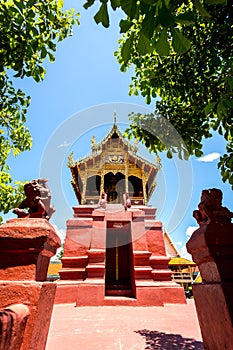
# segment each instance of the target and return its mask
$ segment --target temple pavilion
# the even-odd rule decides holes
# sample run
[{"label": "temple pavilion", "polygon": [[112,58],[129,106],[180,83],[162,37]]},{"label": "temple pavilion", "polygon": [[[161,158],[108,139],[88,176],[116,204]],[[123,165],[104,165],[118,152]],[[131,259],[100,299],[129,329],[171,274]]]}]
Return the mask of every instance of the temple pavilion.
[{"label": "temple pavilion", "polygon": [[164,303],[185,303],[184,289],[171,280],[171,271],[168,267],[170,258],[167,254],[165,240],[162,229],[162,223],[155,218],[156,209],[148,204],[156,185],[156,176],[161,167],[160,161],[158,157],[154,163],[145,159],[138,154],[138,142],[131,143],[123,137],[114,115],[114,122],[112,127],[103,139],[98,144],[93,136],[91,140],[91,153],[76,162],[73,158],[73,152],[68,158],[68,165],[72,176],[71,183],[77,198],[78,205],[73,208],[73,218],[67,220],[67,226],[64,253],[58,286],[56,302],[76,302],[76,306],[91,305],[164,305]]},{"label": "temple pavilion", "polygon": [[72,184],[79,204],[98,204],[102,193],[105,192],[107,195],[107,203],[112,204],[122,204],[122,195],[128,192],[132,205],[147,205],[156,185],[156,175],[161,166],[159,157],[155,163],[150,162],[137,155],[138,147],[137,141],[132,145],[123,137],[114,118],[114,125],[101,142],[97,144],[94,135],[91,140],[91,148],[92,152],[87,156],[76,162],[74,162],[71,154],[68,165],[72,174]]}]

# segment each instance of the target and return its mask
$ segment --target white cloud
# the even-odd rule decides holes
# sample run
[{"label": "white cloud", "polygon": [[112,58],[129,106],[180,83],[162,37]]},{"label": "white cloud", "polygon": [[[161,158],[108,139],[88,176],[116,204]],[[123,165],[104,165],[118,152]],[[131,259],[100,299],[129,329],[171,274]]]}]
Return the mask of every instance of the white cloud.
[{"label": "white cloud", "polygon": [[180,253],[181,257],[192,261],[192,256],[187,252],[186,245],[184,246],[180,249]]},{"label": "white cloud", "polygon": [[[192,261],[192,256],[187,252],[186,245],[185,245],[180,248],[180,253],[181,257],[185,258]],[[188,226],[185,232],[187,239],[189,239],[194,231],[195,231],[200,227],[196,226]],[[180,243],[179,241],[178,243]]]},{"label": "white cloud", "polygon": [[179,242],[175,242],[175,245],[178,246],[182,246],[182,242],[180,240]]},{"label": "white cloud", "polygon": [[192,233],[200,227],[196,226],[188,226],[185,232],[186,236],[189,238],[192,234]]},{"label": "white cloud", "polygon": [[63,142],[63,143],[57,146],[57,148],[67,147],[71,144],[66,141]]},{"label": "white cloud", "polygon": [[218,159],[220,158],[220,154],[218,152],[215,152],[208,154],[202,157],[197,159],[197,161],[202,162],[213,162],[213,161]]}]

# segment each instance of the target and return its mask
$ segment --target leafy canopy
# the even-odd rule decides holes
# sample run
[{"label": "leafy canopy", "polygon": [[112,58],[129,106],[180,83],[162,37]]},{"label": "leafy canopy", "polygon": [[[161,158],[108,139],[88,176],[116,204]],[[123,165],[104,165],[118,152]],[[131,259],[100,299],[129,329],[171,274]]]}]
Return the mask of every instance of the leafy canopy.
[{"label": "leafy canopy", "polygon": [[[199,158],[202,154],[202,140],[212,136],[212,130],[215,130],[226,139],[226,153],[220,159],[218,166],[221,171],[223,181],[229,181],[233,189],[233,90],[232,61],[232,25],[233,5],[231,1],[221,0],[141,0],[137,1],[131,0],[108,1],[104,0],[101,4],[100,8],[95,17],[97,23],[101,22],[105,26],[109,26],[108,11],[108,4],[114,9],[118,7],[124,11],[126,17],[119,22],[122,35],[120,46],[116,54],[123,72],[130,66],[134,66],[134,74],[129,92],[131,96],[140,94],[145,97],[147,104],[157,97],[156,115],[131,115],[131,127],[126,131],[129,137],[134,136],[145,144],[149,150],[154,152],[167,150],[167,156],[172,157],[172,152],[178,152],[179,158],[186,158],[191,154],[195,154]],[[169,140],[168,133],[160,117],[164,118],[171,123],[184,140],[179,142],[170,134],[170,142],[162,143],[157,130],[163,130]],[[87,8],[93,4],[95,0],[90,0],[83,6]]]},{"label": "leafy canopy", "polygon": [[1,0],[0,7],[0,152],[0,211],[6,213],[17,205],[22,199],[22,184],[18,182],[13,183],[7,162],[10,154],[16,156],[22,152],[30,149],[32,145],[32,141],[30,133],[25,124],[28,108],[30,104],[30,97],[26,96],[20,89],[15,89],[11,77],[13,74],[13,79],[18,78],[31,77],[37,82],[41,81],[44,77],[46,72],[42,64],[45,59],[49,59],[50,63],[55,60],[54,54],[56,50],[57,43],[65,39],[71,32],[73,25],[79,21],[73,10],[63,11],[63,1],[59,0],[45,0],[41,1],[35,0]]}]

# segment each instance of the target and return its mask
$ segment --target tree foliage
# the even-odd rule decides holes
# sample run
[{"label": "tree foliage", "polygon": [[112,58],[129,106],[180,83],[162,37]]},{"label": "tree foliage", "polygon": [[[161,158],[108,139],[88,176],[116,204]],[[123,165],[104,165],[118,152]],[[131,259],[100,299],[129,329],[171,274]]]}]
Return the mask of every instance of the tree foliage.
[{"label": "tree foliage", "polygon": [[[226,139],[226,153],[221,157],[218,165],[221,171],[223,181],[229,181],[233,188],[233,121],[232,112],[233,108],[232,43],[232,24],[233,6],[232,2],[223,0],[142,0],[138,1],[128,0],[114,1],[114,8],[119,7],[125,12],[126,17],[119,22],[123,35],[120,41],[120,47],[116,54],[123,72],[130,66],[135,67],[129,94],[143,95],[148,103],[157,98],[155,115],[131,115],[131,127],[126,131],[129,137],[134,136],[143,142],[150,150],[155,152],[167,149],[167,154],[170,158],[173,152],[177,152],[181,158],[187,158],[189,154],[194,154],[198,157],[202,155],[202,144],[203,138],[211,137],[213,129]],[[170,142],[163,143],[160,138],[153,135],[159,135],[156,128],[168,132],[161,117],[171,123],[184,140],[177,144],[177,138],[170,134]],[[102,2],[101,18],[99,13],[97,22],[107,23],[106,19],[108,0]],[[84,7],[90,7],[95,1],[89,0]]]},{"label": "tree foliage", "polygon": [[57,251],[56,258],[57,260],[61,260],[64,254],[64,243],[62,243],[62,245],[58,252]]},{"label": "tree foliage", "polygon": [[45,0],[41,1],[35,0],[1,0],[0,7],[0,149],[1,153],[0,160],[0,211],[7,212],[18,204],[22,199],[22,184],[18,182],[13,183],[10,175],[10,171],[7,161],[10,154],[16,156],[22,152],[30,149],[32,144],[31,134],[25,124],[28,108],[30,104],[30,97],[26,96],[23,91],[19,89],[15,89],[12,81],[16,78],[32,77],[37,82],[43,80],[46,72],[42,64],[45,59],[49,59],[50,63],[55,60],[54,54],[56,50],[57,43],[66,38],[71,32],[73,25],[79,22],[73,9],[65,11],[63,9],[63,1],[59,0]]}]

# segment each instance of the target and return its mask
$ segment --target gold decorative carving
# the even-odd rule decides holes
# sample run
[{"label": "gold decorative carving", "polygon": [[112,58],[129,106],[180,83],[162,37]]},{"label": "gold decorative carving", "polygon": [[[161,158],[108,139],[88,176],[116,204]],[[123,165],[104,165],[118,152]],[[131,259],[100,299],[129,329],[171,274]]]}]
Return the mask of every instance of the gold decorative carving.
[{"label": "gold decorative carving", "polygon": [[96,149],[96,141],[95,136],[92,136],[91,141],[91,147],[92,151],[95,151]]},{"label": "gold decorative carving", "polygon": [[124,156],[122,155],[118,155],[114,154],[116,155],[107,155],[105,159],[107,163],[112,163],[116,164],[114,163],[119,164],[117,163],[121,164],[124,163]]},{"label": "gold decorative carving", "polygon": [[76,164],[75,163],[73,156],[74,152],[72,152],[68,155],[68,160],[67,165],[68,167],[72,167]]}]

